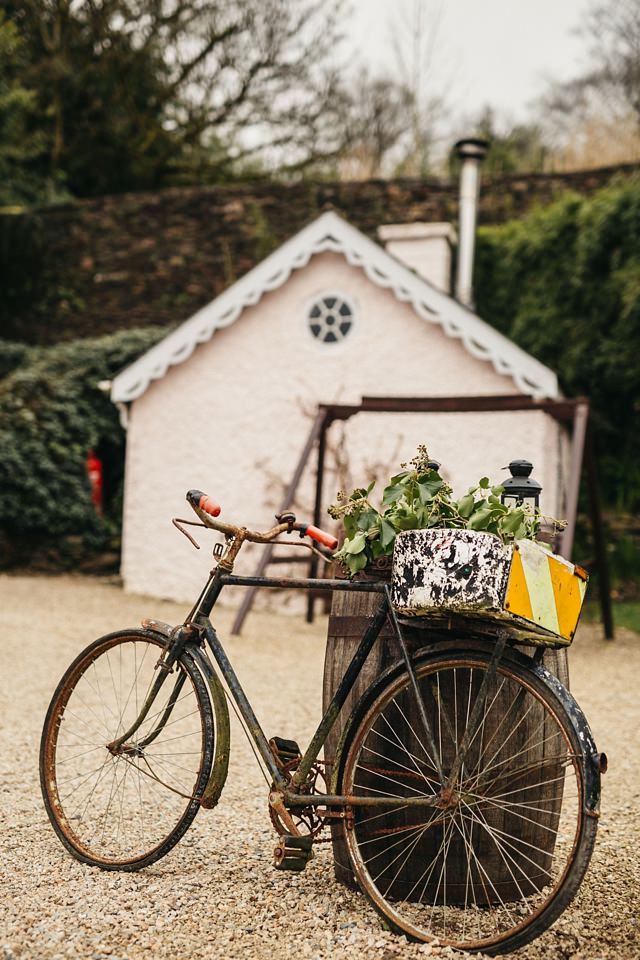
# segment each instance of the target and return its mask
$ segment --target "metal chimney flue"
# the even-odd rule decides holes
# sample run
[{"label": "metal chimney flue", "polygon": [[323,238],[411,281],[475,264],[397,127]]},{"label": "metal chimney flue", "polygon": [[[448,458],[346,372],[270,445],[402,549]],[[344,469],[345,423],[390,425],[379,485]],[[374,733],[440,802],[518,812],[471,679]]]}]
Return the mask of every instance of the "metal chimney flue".
[{"label": "metal chimney flue", "polygon": [[488,148],[487,141],[475,138],[467,138],[457,142],[454,148],[461,161],[459,204],[459,238],[455,294],[458,301],[469,308],[473,308],[473,274],[475,238],[480,180],[480,167]]}]

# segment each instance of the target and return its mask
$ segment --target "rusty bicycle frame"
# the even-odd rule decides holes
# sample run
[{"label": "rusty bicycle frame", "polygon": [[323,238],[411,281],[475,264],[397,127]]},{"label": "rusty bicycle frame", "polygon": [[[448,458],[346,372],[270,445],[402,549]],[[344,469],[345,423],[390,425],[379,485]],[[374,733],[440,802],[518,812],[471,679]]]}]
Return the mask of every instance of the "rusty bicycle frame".
[{"label": "rusty bicycle frame", "polygon": [[[218,522],[214,525],[200,510],[193,507],[205,526],[226,534],[227,542],[226,553],[220,544],[213,550],[218,562],[184,623],[174,628],[154,620],[143,620],[143,626],[165,636],[165,650],[157,665],[158,675],[133,725],[108,746],[113,754],[139,751],[156,738],[166,724],[178,698],[184,675],[180,672],[166,707],[151,733],[133,748],[128,742],[147,716],[154,700],[183,650],[188,647],[208,683],[217,719],[215,756],[210,779],[200,800],[202,807],[213,807],[218,803],[226,778],[229,756],[229,716],[224,692],[207,651],[211,654],[237,707],[245,728],[272,779],[269,804],[293,835],[300,833],[289,812],[294,808],[325,807],[324,818],[337,817],[351,823],[350,809],[357,806],[395,807],[400,806],[444,807],[450,803],[453,784],[479,723],[485,692],[494,678],[508,639],[508,631],[499,630],[491,642],[493,652],[465,733],[449,775],[445,775],[440,762],[434,734],[420,691],[411,657],[391,601],[390,587],[384,583],[308,578],[283,578],[235,575],[232,571],[235,558],[249,531]],[[210,617],[212,611],[223,589],[228,586],[262,588],[376,593],[380,595],[380,602],[311,740],[292,773],[288,775],[266,735],[229,660]],[[326,740],[387,618],[391,622],[416,699],[421,722],[431,754],[435,759],[439,789],[432,797],[370,797],[303,791]],[[585,762],[587,791],[584,800],[585,813],[598,816],[599,780],[594,764]],[[347,723],[337,750],[330,787],[334,792],[338,782],[340,752],[349,729]],[[567,698],[567,711],[579,732],[585,721],[572,698]],[[531,670],[539,669],[539,655],[531,659]],[[275,529],[257,542],[274,540]],[[191,521],[173,521],[180,530],[195,543],[180,525]]]},{"label": "rusty bicycle frame", "polygon": [[[358,797],[335,794],[297,792],[307,780],[323,746],[388,616],[394,624],[408,670],[414,676],[410,657],[390,600],[389,588],[386,584],[353,582],[342,580],[237,576],[226,571],[219,565],[212,572],[205,588],[184,624],[174,629],[151,619],[144,621],[144,627],[163,633],[167,640],[164,655],[158,662],[158,675],[134,723],[108,746],[112,753],[129,752],[127,743],[144,721],[159,691],[183,649],[189,649],[214,691],[217,679],[210,658],[202,648],[206,644],[238,708],[246,729],[273,780],[270,802],[287,823],[290,819],[286,812],[288,807],[373,805],[393,807],[402,804],[436,807],[439,800],[430,798],[399,799]],[[245,692],[229,660],[210,618],[211,611],[225,586],[303,589],[308,590],[319,589],[378,593],[381,598],[378,608],[365,631],[346,671],[306,750],[289,781],[282,769]],[[136,751],[142,750],[158,736],[168,721],[184,681],[184,675],[179,673],[166,707],[152,731],[136,745]],[[226,766],[223,776],[214,761],[211,778],[201,800],[202,806],[211,807],[217,802],[226,778]],[[435,753],[435,737],[428,717],[423,707],[420,711],[429,745]],[[228,745],[217,745],[216,756],[222,753],[228,758]],[[441,766],[438,771],[442,788],[446,784]],[[214,696],[214,705],[219,716],[220,697]],[[223,724],[222,737],[228,736],[228,724]]]}]

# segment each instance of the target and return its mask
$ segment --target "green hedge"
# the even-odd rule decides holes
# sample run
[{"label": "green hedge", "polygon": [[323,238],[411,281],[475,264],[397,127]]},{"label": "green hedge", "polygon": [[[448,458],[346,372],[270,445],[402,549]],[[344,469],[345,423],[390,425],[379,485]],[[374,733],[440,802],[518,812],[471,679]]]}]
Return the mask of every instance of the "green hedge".
[{"label": "green hedge", "polygon": [[[124,461],[124,436],[115,406],[97,384],[108,379],[165,335],[168,330],[156,327],[127,331],[102,337],[21,352],[18,345],[9,350],[5,341],[1,352],[11,354],[15,369],[0,381],[0,524],[5,550],[5,563],[29,561],[29,555],[43,548],[53,552],[54,561],[72,563],[105,547],[111,537],[118,535],[120,526],[120,495]],[[89,449],[97,450],[104,458],[110,492],[103,517],[98,516],[92,504],[85,462]]]},{"label": "green hedge", "polygon": [[475,279],[478,313],[559,374],[562,390],[569,396],[587,395],[590,399],[598,447],[605,504],[613,509],[635,512],[640,506],[640,178],[608,186],[587,199],[570,193],[550,206],[538,209],[522,220],[479,230]]},{"label": "green hedge", "polygon": [[27,361],[32,356],[32,349],[25,344],[17,342],[0,339],[0,381]]}]

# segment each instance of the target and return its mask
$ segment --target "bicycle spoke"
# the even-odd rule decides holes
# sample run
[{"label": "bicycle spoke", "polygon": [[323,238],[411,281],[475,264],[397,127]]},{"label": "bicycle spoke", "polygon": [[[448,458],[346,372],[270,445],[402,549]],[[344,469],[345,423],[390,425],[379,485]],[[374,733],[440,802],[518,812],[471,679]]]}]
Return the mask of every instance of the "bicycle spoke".
[{"label": "bicycle spoke", "polygon": [[[527,860],[530,864],[538,869],[540,868],[540,864],[531,858],[521,850],[516,847],[509,841],[514,841],[519,844],[535,851],[550,859],[554,859],[555,855],[544,848],[528,842],[519,837],[515,837],[496,827],[490,827],[486,824],[485,828],[490,835],[495,834],[502,838],[502,842],[518,853],[518,855]],[[483,818],[478,818],[479,821],[484,827]],[[471,816],[476,816],[473,812]]]},{"label": "bicycle spoke", "polygon": [[[83,678],[83,680],[90,689],[101,706],[104,717],[105,731],[110,729],[109,721],[106,716],[105,711],[109,712],[114,720],[118,720],[117,714],[114,713],[109,703],[105,703],[99,690],[99,684],[95,664],[92,664],[95,676],[96,674],[96,682],[98,686],[98,690],[91,682],[86,674]],[[94,710],[85,703],[83,703],[94,715],[99,720]]]},{"label": "bicycle spoke", "polygon": [[411,899],[412,895],[423,879],[425,877],[421,892],[417,898],[418,902],[422,902],[427,888],[434,871],[439,858],[443,854],[451,828],[451,821],[444,824],[442,841],[435,855],[422,873],[415,882],[408,894],[406,899]]},{"label": "bicycle spoke", "polygon": [[[402,717],[407,727],[410,731],[413,737],[421,748],[427,759],[431,765],[433,770],[437,772],[437,766],[434,759],[427,750],[422,740],[418,735],[402,709],[395,699],[392,702]],[[394,730],[384,714],[383,718],[389,727]],[[406,749],[400,740],[399,745]]]},{"label": "bicycle spoke", "polygon": [[[482,768],[482,774],[484,778],[488,773],[501,767],[510,764],[519,757],[535,750],[537,752],[546,744],[558,738],[555,732],[549,736],[532,744],[530,737],[522,748],[515,753],[494,764]],[[544,726],[544,720],[538,727]],[[547,757],[544,757],[544,762],[548,762]],[[473,772],[468,779],[473,778]],[[562,758],[553,758],[557,760]],[[537,760],[536,762],[541,762],[541,760]]]},{"label": "bicycle spoke", "polygon": [[[86,774],[81,773],[70,779],[76,779],[79,777],[83,777],[80,781],[72,790],[60,797],[61,802],[65,802],[71,798],[87,781],[94,774],[98,774],[99,778],[108,761],[112,759],[108,754],[101,765],[93,769]],[[58,786],[62,785],[66,781],[59,781]]]},{"label": "bicycle spoke", "polygon": [[[403,855],[408,847],[415,848],[414,837],[409,838],[403,837],[401,841],[406,844],[404,849],[397,854],[390,863],[384,865],[379,874],[373,878],[374,882],[390,867]],[[418,834],[418,840],[428,828],[428,826],[417,828]],[[387,890],[390,889],[391,885],[387,885]],[[392,848],[397,844],[391,844]],[[385,851],[380,852],[384,853]]]},{"label": "bicycle spoke", "polygon": [[[384,817],[389,817],[390,811],[387,809],[381,813],[373,815],[369,817],[358,817],[358,826]],[[393,808],[393,813],[397,814],[400,811],[408,809],[408,805],[407,804],[396,807]]]},{"label": "bicycle spoke", "polygon": [[[520,813],[510,805],[502,803],[497,803],[488,798],[482,798],[482,803],[485,803],[492,807],[508,812],[510,815],[515,816],[524,821],[532,824],[539,828],[547,831],[555,836],[558,828],[550,827]],[[477,804],[472,809],[479,809],[481,804]],[[555,816],[560,817],[559,812]]]},{"label": "bicycle spoke", "polygon": [[518,880],[514,874],[510,864],[515,865],[520,871],[523,878],[532,883],[531,878],[510,854],[505,854],[503,843],[496,837],[495,831],[493,831],[480,811],[471,811],[469,807],[471,818],[476,819],[475,814],[477,814],[477,820],[489,834],[517,889],[521,900],[526,900],[526,896],[523,891]]},{"label": "bicycle spoke", "polygon": [[[367,867],[381,856],[384,856],[401,844],[407,844],[411,843],[415,835],[422,835],[426,827],[422,825],[412,826],[404,828],[402,836],[382,849],[371,855],[365,861]],[[385,865],[382,872],[388,867]]]},{"label": "bicycle spoke", "polygon": [[[370,843],[383,841],[388,836],[397,836],[398,834],[414,830],[437,821],[427,821],[427,823],[404,825],[396,827],[398,828],[388,827],[383,829],[373,836],[359,842],[360,847]],[[367,820],[358,820],[358,830],[361,826]],[[389,811],[386,811],[382,816],[389,817]],[[398,808],[394,808],[393,813],[396,813]],[[405,806],[399,809],[407,809]]]},{"label": "bicycle spoke", "polygon": [[492,795],[492,799],[498,800],[511,795],[527,791],[540,789],[543,786],[564,781],[564,776],[561,776],[542,781],[532,784],[525,784],[513,790],[498,794]]},{"label": "bicycle spoke", "polygon": [[67,712],[76,720],[82,724],[91,733],[94,738],[91,742],[95,742],[96,738],[102,742],[106,742],[109,738],[103,733],[98,732],[93,728],[82,718],[76,714],[67,707],[65,711],[65,720]]},{"label": "bicycle spoke", "polygon": [[86,779],[94,773],[98,771],[102,768],[103,764],[94,768],[87,773],[83,771],[64,778],[57,781],[58,786],[62,786],[67,783],[71,782],[80,778]]},{"label": "bicycle spoke", "polygon": [[417,772],[403,764],[395,758],[391,758],[374,750],[370,746],[365,746],[363,749],[382,760],[386,761],[393,764],[395,768],[400,768],[401,771],[406,771],[409,776],[413,778],[418,778],[424,782],[426,786],[430,787],[433,795],[434,792],[433,785],[425,775],[418,770]]},{"label": "bicycle spoke", "polygon": [[492,735],[484,746],[479,756],[477,765],[481,764],[491,745],[503,727],[509,723],[512,713],[518,714],[518,709],[521,705],[526,695],[526,689],[520,688],[516,693],[507,709],[503,714]]},{"label": "bicycle spoke", "polygon": [[[358,764],[357,768],[367,773],[388,781],[396,785],[404,788],[408,788],[408,785],[402,783],[402,782],[390,777],[387,775],[378,771],[374,768],[368,767],[362,764]],[[430,795],[414,788],[414,795],[424,796],[426,797]]]},{"label": "bicycle spoke", "polygon": [[164,738],[159,741],[160,745],[166,745],[167,743],[174,742],[190,737],[199,736],[201,731],[188,731],[188,732],[169,738]]},{"label": "bicycle spoke", "polygon": [[182,779],[178,777],[178,775],[172,773],[172,768],[159,758],[150,758],[145,754],[144,758],[151,771],[155,774],[152,763],[149,761],[153,760],[158,764],[163,772],[162,776],[166,777],[170,775],[173,781],[180,789],[186,793],[190,791],[190,787],[184,783]]},{"label": "bicycle spoke", "polygon": [[[420,769],[419,764],[424,762],[414,755],[399,738],[396,732],[389,722],[385,715],[381,716],[393,734],[395,739],[393,741],[376,729],[372,730],[373,734],[388,743],[393,747],[402,750],[412,762],[418,773],[429,783],[429,779]],[[436,770],[435,766],[432,766],[431,769]]]},{"label": "bicycle spoke", "polygon": [[[365,784],[353,784],[361,789],[369,791],[378,795],[400,799],[410,799],[405,795],[390,793],[388,791],[380,790]],[[431,799],[427,794],[421,794],[424,798]]]},{"label": "bicycle spoke", "polygon": [[497,930],[500,929],[496,912],[491,903],[493,898],[489,896],[484,882],[487,881],[493,892],[494,897],[500,904],[508,916],[511,923],[515,926],[516,922],[504,902],[488,873],[479,858],[476,852],[472,847],[470,851],[474,860],[482,882],[486,898],[491,910]]},{"label": "bicycle spoke", "polygon": [[113,766],[113,758],[109,753],[105,759],[101,771],[95,781],[85,800],[80,802],[84,803],[82,812],[78,818],[80,824],[84,822],[89,806],[97,788],[108,772],[107,763],[111,763]]},{"label": "bicycle spoke", "polygon": [[471,853],[473,849],[473,824],[471,824],[470,832],[468,838],[465,829],[465,818],[461,816],[460,820],[460,824],[466,856],[465,887],[465,895],[463,920],[462,939],[464,940],[466,929],[467,913],[469,901],[468,896],[470,887],[476,912],[477,930],[477,938],[481,939],[481,932],[480,919],[477,914],[478,906],[475,890],[471,873]]},{"label": "bicycle spoke", "polygon": [[[157,717],[162,715],[166,709],[167,705],[166,703],[162,708],[158,710],[154,713],[146,716],[140,729]],[[187,691],[186,693],[178,697],[173,705],[172,710],[184,699],[188,697],[192,696],[191,691]]]},{"label": "bicycle spoke", "polygon": [[[94,660],[92,666],[98,689],[96,694],[102,710],[104,722],[105,730],[109,730],[109,722],[106,715],[106,704],[100,688],[99,678],[97,674],[96,665]],[[96,692],[92,686],[86,673],[83,678],[90,688]]]},{"label": "bicycle spoke", "polygon": [[[386,890],[387,894],[392,889],[409,858],[422,838],[429,825],[427,825],[420,830],[414,839],[410,842],[404,858],[399,865],[393,878],[387,885]],[[389,866],[396,862],[394,860]]]},{"label": "bicycle spoke", "polygon": [[86,751],[58,761],[58,765],[65,764],[86,756],[91,753],[101,749],[101,746],[95,746]]},{"label": "bicycle spoke", "polygon": [[576,757],[565,755],[561,757],[551,757],[539,759],[512,769],[508,768],[501,773],[496,775],[487,782],[478,781],[472,786],[477,790],[482,788],[484,796],[492,796],[491,791],[496,788],[496,784],[500,784],[499,789],[516,784],[521,778],[543,772],[544,768],[553,767],[559,773],[569,767]]}]

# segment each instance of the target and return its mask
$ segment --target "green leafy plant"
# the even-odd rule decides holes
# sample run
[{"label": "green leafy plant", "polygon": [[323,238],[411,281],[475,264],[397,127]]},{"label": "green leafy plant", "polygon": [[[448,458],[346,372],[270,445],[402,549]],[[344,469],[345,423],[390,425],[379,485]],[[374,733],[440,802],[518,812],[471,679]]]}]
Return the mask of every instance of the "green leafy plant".
[{"label": "green leafy plant", "polygon": [[430,460],[425,446],[421,445],[416,456],[409,465],[403,464],[401,472],[391,477],[383,492],[382,503],[377,507],[369,500],[376,481],[365,488],[357,488],[349,495],[339,492],[337,502],[329,508],[328,514],[344,523],[345,541],[335,556],[353,575],[381,557],[391,555],[396,535],[403,530],[438,528],[468,529],[492,533],[506,543],[519,539],[535,539],[542,519],[538,511],[530,512],[523,508],[506,505],[501,502],[502,486],[492,484],[485,476],[459,500],[454,499],[451,487],[443,479]]}]

